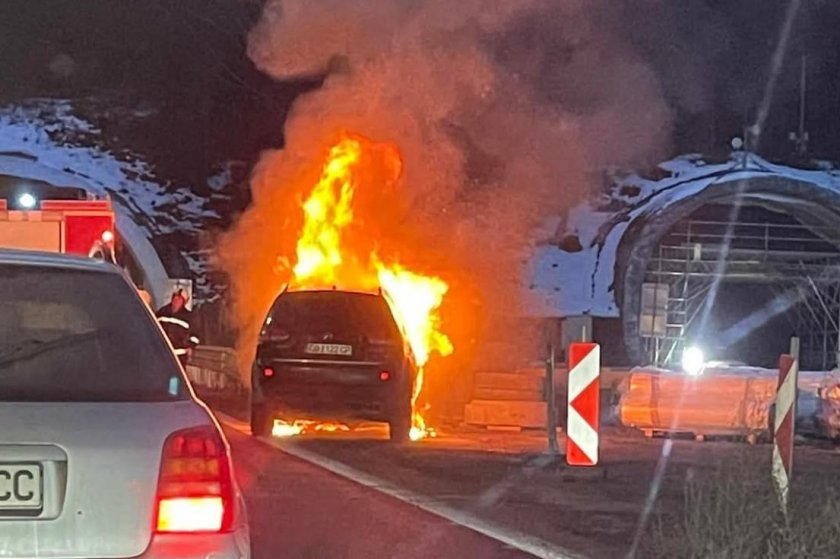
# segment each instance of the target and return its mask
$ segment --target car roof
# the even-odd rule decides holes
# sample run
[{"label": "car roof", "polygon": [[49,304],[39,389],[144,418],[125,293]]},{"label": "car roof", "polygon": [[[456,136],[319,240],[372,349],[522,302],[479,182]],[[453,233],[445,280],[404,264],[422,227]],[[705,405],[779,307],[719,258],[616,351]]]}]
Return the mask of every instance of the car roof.
[{"label": "car roof", "polygon": [[355,295],[375,297],[382,297],[381,291],[369,291],[332,288],[333,289],[321,288],[312,289],[302,288],[287,288],[280,293],[280,296],[304,293],[315,294],[334,294]]},{"label": "car roof", "polygon": [[0,248],[0,266],[15,265],[38,266],[59,269],[81,270],[105,273],[118,273],[118,269],[111,263],[91,258],[75,255],[56,253]]}]

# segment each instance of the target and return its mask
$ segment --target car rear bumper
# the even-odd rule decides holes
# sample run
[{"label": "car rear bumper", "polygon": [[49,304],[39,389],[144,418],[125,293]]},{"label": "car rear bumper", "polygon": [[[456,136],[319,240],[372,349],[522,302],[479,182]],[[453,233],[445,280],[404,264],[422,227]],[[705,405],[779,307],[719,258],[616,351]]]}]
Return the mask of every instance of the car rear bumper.
[{"label": "car rear bumper", "polygon": [[136,559],[251,559],[251,552],[250,533],[247,512],[242,494],[237,490],[236,528],[231,532],[216,534],[155,534],[147,550]]},{"label": "car rear bumper", "polygon": [[136,559],[250,559],[250,543],[247,529],[241,529],[230,533],[218,534],[160,534],[155,536],[146,552]]},{"label": "car rear bumper", "polygon": [[264,403],[269,410],[280,415],[288,414],[307,419],[321,418],[339,420],[356,418],[361,419],[386,420],[397,411],[397,397],[394,391],[381,388],[342,386],[285,385],[279,390],[274,390],[264,395]]}]

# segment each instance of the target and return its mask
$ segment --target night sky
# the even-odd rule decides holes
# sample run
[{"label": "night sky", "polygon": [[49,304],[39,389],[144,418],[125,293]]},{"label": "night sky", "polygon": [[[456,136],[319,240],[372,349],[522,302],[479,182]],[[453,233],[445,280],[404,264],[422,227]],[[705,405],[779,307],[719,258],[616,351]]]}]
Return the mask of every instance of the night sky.
[{"label": "night sky", "polygon": [[[309,84],[276,83],[256,70],[246,56],[247,33],[259,16],[261,2],[234,0],[148,0],[140,3],[121,0],[3,0],[0,7],[0,101],[11,102],[32,97],[57,97],[75,99],[84,114],[102,126],[108,143],[133,148],[157,164],[162,177],[201,183],[216,162],[227,159],[254,160],[261,149],[282,144],[282,123],[291,100]],[[770,61],[788,1],[771,0],[682,0],[678,2],[640,0],[621,2],[591,2],[598,19],[640,54],[655,72],[674,115],[672,153],[699,152],[714,155],[727,153],[730,139],[751,122],[766,85]],[[806,53],[808,88],[807,121],[812,157],[840,160],[840,128],[834,124],[840,109],[840,33],[840,2],[811,0],[804,2],[798,15],[762,142],[762,153],[776,159],[787,158],[793,150],[787,134],[797,128],[800,57]],[[151,109],[152,115],[144,119],[121,119],[105,109]],[[555,60],[546,60],[546,71],[562,71],[564,52],[557,51]]]},{"label": "night sky", "polygon": [[[752,123],[767,84],[770,64],[789,0],[702,1],[690,0],[675,2],[626,2],[628,23],[625,30],[656,71],[676,116],[673,143],[674,153],[694,151],[712,153],[728,150],[728,140],[741,133],[745,121]],[[840,160],[840,128],[835,124],[840,108],[840,37],[837,31],[840,20],[840,2],[816,0],[803,2],[795,20],[762,142],[762,154],[775,158],[787,158],[794,149],[787,135],[798,128],[801,57],[807,56],[806,73],[807,93],[806,128],[810,136],[811,156],[818,158]]]},{"label": "night sky", "polygon": [[[247,56],[248,33],[261,16],[261,0],[84,0],[2,0],[0,8],[0,104],[28,102],[35,98],[71,99],[80,115],[101,128],[103,147],[117,152],[126,149],[139,154],[154,165],[160,181],[201,191],[222,161],[241,161],[231,217],[251,200],[246,176],[262,150],[282,146],[284,119],[295,97],[320,84],[320,75],[303,82],[278,82],[258,71]],[[592,21],[644,62],[654,73],[671,113],[670,154],[701,153],[710,158],[727,157],[731,139],[755,120],[757,109],[767,87],[770,65],[789,0],[585,0]],[[840,160],[840,32],[840,3],[835,0],[805,0],[797,14],[761,141],[759,153],[777,161],[808,165],[811,159]],[[546,98],[553,99],[552,84],[576,78],[568,69],[575,52],[575,42],[586,39],[564,37],[550,17],[537,17],[507,35],[507,40],[541,41],[537,76],[531,76]],[[788,134],[798,128],[800,73],[803,55],[807,57],[806,128],[811,138],[806,159],[796,157]],[[556,98],[559,104],[586,103],[586,99]],[[621,89],[626,85],[607,80],[601,87]],[[787,336],[786,324],[776,328]]]},{"label": "night sky", "polygon": [[[278,84],[255,69],[246,56],[247,32],[259,16],[261,8],[258,4],[231,0],[152,0],[141,2],[98,0],[79,2],[68,0],[6,0],[0,4],[0,101],[14,102],[33,97],[52,97],[73,99],[81,115],[102,127],[108,147],[133,149],[154,163],[161,178],[201,185],[218,161],[231,160],[253,161],[260,150],[282,143],[282,125],[289,105],[301,87],[296,84]],[[142,118],[133,118],[132,110],[146,115]]]}]

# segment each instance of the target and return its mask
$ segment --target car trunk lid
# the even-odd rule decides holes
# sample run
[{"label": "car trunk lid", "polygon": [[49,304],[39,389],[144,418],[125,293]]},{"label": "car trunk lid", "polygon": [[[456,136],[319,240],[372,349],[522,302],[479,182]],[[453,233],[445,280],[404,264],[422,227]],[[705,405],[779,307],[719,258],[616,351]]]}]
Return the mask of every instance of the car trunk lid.
[{"label": "car trunk lid", "polygon": [[[11,466],[33,466],[40,471],[43,496],[39,508],[34,501],[30,507],[3,508],[0,502],[0,557],[132,557],[142,554],[150,543],[162,448],[167,436],[177,430],[211,423],[208,413],[198,404],[190,400],[171,402],[139,403],[4,403],[0,408],[0,424],[4,428],[0,443],[0,463],[15,471]],[[20,492],[26,496],[33,488],[24,484]]]}]

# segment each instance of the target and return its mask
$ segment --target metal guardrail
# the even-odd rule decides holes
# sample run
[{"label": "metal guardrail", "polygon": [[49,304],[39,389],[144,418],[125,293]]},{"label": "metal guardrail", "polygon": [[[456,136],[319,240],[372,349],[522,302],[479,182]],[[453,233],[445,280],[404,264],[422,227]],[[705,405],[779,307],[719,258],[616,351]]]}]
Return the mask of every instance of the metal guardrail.
[{"label": "metal guardrail", "polygon": [[239,391],[245,389],[240,372],[236,353],[234,349],[225,347],[207,346],[201,346],[193,351],[186,369],[187,374],[190,380],[194,385],[212,390],[225,391]]}]

